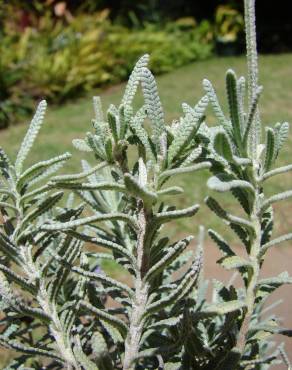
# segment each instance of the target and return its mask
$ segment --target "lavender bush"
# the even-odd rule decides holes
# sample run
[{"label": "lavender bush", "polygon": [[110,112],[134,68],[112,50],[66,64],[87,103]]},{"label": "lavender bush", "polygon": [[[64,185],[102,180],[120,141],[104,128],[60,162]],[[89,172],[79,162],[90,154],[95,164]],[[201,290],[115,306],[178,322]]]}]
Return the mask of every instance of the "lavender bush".
[{"label": "lavender bush", "polygon": [[[245,0],[245,12],[248,72],[246,85],[244,77],[238,78],[232,70],[226,72],[228,115],[223,112],[212,84],[207,79],[202,82],[206,93],[196,105],[182,104],[183,116],[176,122],[166,124],[155,80],[147,65],[149,57],[145,55],[139,59],[130,77],[120,106],[109,106],[105,117],[99,97],[93,99],[95,116],[92,122],[93,129],[82,139],[75,139],[72,144],[86,155],[92,154],[96,163],[93,167],[83,158],[81,173],[56,176],[55,172],[61,168],[71,156],[68,152],[25,168],[25,162],[43,122],[46,106],[45,100],[40,103],[17,155],[15,163],[11,162],[2,148],[0,152],[1,183],[0,194],[1,225],[0,242],[0,308],[2,313],[0,344],[20,352],[5,369],[125,369],[208,369],[212,370],[265,369],[282,360],[290,367],[289,360],[282,346],[272,348],[269,336],[276,333],[291,335],[291,331],[281,327],[272,313],[268,316],[263,314],[274,307],[263,307],[267,298],[277,287],[292,281],[287,272],[264,280],[259,277],[266,253],[280,242],[292,239],[292,233],[272,240],[274,203],[291,197],[292,190],[266,198],[265,194],[269,178],[292,170],[292,165],[275,168],[276,159],[288,135],[288,123],[277,123],[274,128],[265,128],[265,138],[260,137],[262,129],[258,104],[262,89],[258,84],[254,7],[254,0]],[[202,273],[204,229],[199,227],[195,250],[189,246],[193,236],[187,236],[180,240],[170,240],[163,226],[180,218],[193,217],[200,207],[196,204],[180,210],[171,203],[172,197],[182,194],[184,190],[174,184],[176,175],[207,169],[212,173],[207,184],[211,191],[206,200],[207,206],[237,234],[246,252],[245,258],[238,255],[215,230],[207,230],[222,252],[220,263],[225,269],[237,271],[243,282],[241,289],[215,280],[211,302],[206,299],[207,284]],[[99,267],[103,259],[114,260],[126,270],[131,278],[127,284],[107,276]],[[212,196],[213,192],[227,192],[238,200],[242,217],[231,214]],[[217,126],[209,126],[205,121],[205,110],[210,104],[217,119]],[[144,103],[138,110],[132,106],[138,88],[142,89]],[[101,247],[111,252],[106,254]]]}]

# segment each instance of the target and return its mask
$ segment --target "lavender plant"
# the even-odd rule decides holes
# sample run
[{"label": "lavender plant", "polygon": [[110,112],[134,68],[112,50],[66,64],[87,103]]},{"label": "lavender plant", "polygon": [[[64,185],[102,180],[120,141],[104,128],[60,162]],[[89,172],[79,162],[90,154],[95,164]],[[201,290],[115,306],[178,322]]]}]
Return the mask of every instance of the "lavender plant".
[{"label": "lavender plant", "polygon": [[271,315],[261,321],[261,312],[268,296],[277,288],[284,284],[290,284],[292,280],[288,273],[284,272],[278,276],[265,279],[259,278],[266,254],[273,247],[284,241],[291,240],[292,233],[272,239],[273,223],[274,218],[273,211],[274,203],[290,198],[292,194],[291,190],[276,194],[269,197],[265,196],[266,182],[272,177],[291,171],[292,165],[274,168],[275,163],[281,149],[288,136],[289,126],[287,122],[276,124],[274,128],[265,127],[265,139],[262,143],[261,133],[262,129],[258,104],[262,89],[258,84],[258,73],[255,24],[255,11],[254,0],[245,0],[245,17],[248,73],[247,80],[248,103],[245,111],[245,99],[246,89],[244,77],[237,78],[234,71],[228,70],[226,76],[226,87],[229,112],[229,117],[226,117],[221,108],[213,86],[207,79],[202,82],[218,122],[218,126],[210,129],[210,159],[214,164],[212,168],[214,176],[209,179],[207,185],[211,190],[219,192],[230,192],[239,202],[245,216],[241,217],[231,214],[218,203],[212,196],[208,196],[205,201],[209,208],[218,216],[237,234],[246,251],[246,258],[238,256],[221,236],[213,230],[209,230],[209,234],[223,252],[223,256],[219,261],[222,266],[228,270],[236,270],[241,276],[245,287],[236,293],[244,305],[235,340],[234,347],[231,352],[235,357],[234,369],[240,358],[240,365],[256,367],[256,365],[272,363],[276,355],[264,355],[269,344],[259,338],[266,337],[270,334],[280,333],[291,336],[291,332],[280,327],[275,317]]},{"label": "lavender plant", "polygon": [[[182,103],[183,116],[171,124],[166,123],[155,80],[147,66],[149,57],[145,54],[137,63],[130,77],[120,106],[110,105],[105,116],[98,96],[93,99],[94,112],[93,131],[87,133],[84,139],[75,139],[72,144],[86,155],[92,155],[96,162],[93,166],[86,160],[82,160],[82,172],[77,174],[55,175],[71,156],[67,153],[24,169],[24,164],[43,121],[46,103],[40,103],[13,164],[1,148],[0,155],[1,182],[0,193],[1,226],[0,239],[0,293],[1,324],[0,345],[20,352],[5,369],[163,369],[266,369],[281,358],[290,364],[282,346],[272,352],[266,334],[280,333],[289,335],[290,331],[279,327],[273,316],[263,319],[265,300],[270,293],[283,284],[292,282],[287,273],[261,281],[259,274],[267,251],[282,241],[292,239],[291,234],[271,240],[273,221],[272,204],[292,195],[289,191],[266,199],[264,193],[267,179],[290,170],[292,165],[276,169],[272,167],[288,134],[288,127],[286,123],[267,128],[265,144],[261,144],[258,102],[261,90],[258,86],[254,22],[254,0],[245,0],[248,59],[248,96],[247,113],[244,112],[245,80],[229,70],[226,77],[229,108],[229,119],[223,113],[210,81],[203,81],[206,94],[194,107]],[[169,239],[167,224],[186,217],[193,217],[200,207],[196,204],[184,209],[176,209],[171,197],[181,195],[184,189],[167,183],[178,175],[208,168],[215,175],[208,180],[208,187],[215,191],[230,192],[237,198],[247,218],[232,215],[210,196],[206,200],[207,205],[236,232],[246,249],[246,259],[239,257],[217,232],[209,230],[210,235],[224,254],[220,262],[224,268],[238,270],[245,285],[240,289],[214,281],[212,302],[206,300],[207,283],[204,279],[202,265],[204,230],[200,226],[194,250],[191,235],[177,241]],[[103,259],[112,260],[122,267],[129,278],[127,283],[108,276],[100,267]],[[218,127],[208,127],[203,113],[210,102],[218,121]],[[143,106],[135,110],[134,98],[140,87],[144,97]]]}]

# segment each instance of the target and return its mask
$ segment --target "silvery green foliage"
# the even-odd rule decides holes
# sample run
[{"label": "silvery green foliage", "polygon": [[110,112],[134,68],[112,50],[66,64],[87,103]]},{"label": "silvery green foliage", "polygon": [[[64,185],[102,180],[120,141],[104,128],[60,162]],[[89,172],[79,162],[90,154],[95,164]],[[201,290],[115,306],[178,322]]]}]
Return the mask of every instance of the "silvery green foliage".
[{"label": "silvery green foliage", "polygon": [[[273,207],[275,203],[290,198],[292,194],[291,190],[270,196],[265,195],[268,184],[268,179],[291,170],[291,165],[276,168],[276,161],[280,151],[288,136],[288,123],[278,123],[273,127],[266,127],[264,141],[262,141],[259,111],[258,105],[262,87],[258,86],[254,6],[254,0],[245,0],[245,7],[247,43],[248,75],[247,92],[245,86],[245,80],[242,76],[238,79],[234,71],[228,70],[226,74],[226,92],[229,110],[227,116],[223,111],[212,85],[207,79],[202,82],[219,125],[208,130],[210,139],[206,146],[209,152],[207,159],[212,162],[211,170],[214,174],[208,181],[207,185],[214,192],[229,192],[238,202],[242,209],[241,216],[233,215],[221,205],[219,201],[213,198],[213,193],[204,200],[209,208],[237,235],[242,246],[245,250],[246,257],[238,256],[232,248],[215,230],[209,230],[209,234],[221,250],[223,257],[218,261],[226,270],[234,270],[242,279],[243,287],[237,291],[231,284],[226,290],[240,298],[245,308],[237,318],[237,331],[232,348],[229,355],[232,364],[230,368],[248,368],[267,369],[272,364],[279,359],[279,348],[272,354],[268,339],[273,334],[278,333],[290,336],[291,332],[281,327],[280,320],[273,315],[263,315],[264,306],[267,299],[273,291],[284,284],[292,284],[292,279],[286,271],[278,276],[262,279],[260,274],[266,255],[273,246],[277,247],[282,241],[292,240],[292,235],[288,234],[272,238],[274,219]],[[245,98],[247,94],[248,102],[245,109]]]},{"label": "silvery green foliage", "polygon": [[[67,153],[24,169],[24,164],[42,123],[46,104],[41,102],[21,146],[14,165],[1,149],[1,201],[2,225],[0,238],[1,256],[1,309],[4,315],[1,323],[5,328],[0,335],[1,345],[23,353],[6,368],[17,368],[22,364],[39,368],[49,362],[49,368],[88,369],[114,369],[153,368],[186,355],[185,331],[190,315],[202,309],[193,302],[202,263],[203,232],[201,229],[196,252],[185,252],[193,237],[189,236],[181,240],[170,241],[164,230],[164,225],[181,218],[194,216],[200,207],[196,204],[184,209],[177,209],[170,203],[173,197],[183,193],[183,188],[167,185],[168,180],[177,174],[191,172],[210,167],[210,162],[204,161],[202,145],[197,133],[203,121],[208,100],[206,96],[194,107],[183,105],[184,113],[178,124],[166,125],[155,79],[147,67],[148,56],[144,55],[137,63],[131,76],[121,103],[118,107],[111,105],[104,116],[99,98],[94,98],[93,132],[88,132],[84,139],[77,139],[72,143],[80,150],[93,154],[96,164],[92,165],[86,160],[82,160],[82,172],[71,175],[55,175],[55,171],[71,156]],[[103,259],[113,260],[127,270],[131,278],[128,284],[107,276],[99,267]],[[137,110],[133,109],[133,98],[140,85],[144,96],[144,105]],[[210,312],[206,311],[206,317],[221,313],[215,304]],[[226,313],[239,308],[231,306],[225,308]],[[100,246],[110,253],[100,252]]]},{"label": "silvery green foliage", "polygon": [[[282,346],[275,349],[267,339],[270,334],[279,333],[291,336],[291,331],[280,327],[271,312],[275,305],[264,307],[267,296],[284,283],[292,283],[292,278],[285,272],[276,277],[260,279],[259,275],[266,253],[281,242],[292,239],[292,233],[272,239],[273,219],[273,204],[291,196],[292,190],[265,198],[266,181],[270,178],[291,170],[292,165],[274,169],[278,154],[288,136],[288,124],[283,123],[267,129],[265,142],[261,143],[258,103],[261,89],[257,84],[257,58],[255,45],[253,0],[245,0],[248,55],[247,109],[245,105],[245,79],[236,77],[233,71],[227,71],[226,81],[229,115],[224,114],[211,82],[204,80],[205,94],[195,106],[182,103],[182,117],[170,124],[166,123],[155,80],[148,66],[148,55],[141,57],[134,68],[119,106],[112,105],[104,112],[99,97],[93,99],[94,115],[92,131],[73,141],[73,145],[84,154],[81,173],[61,175],[55,173],[71,156],[67,153],[25,168],[25,161],[42,124],[47,103],[41,101],[13,164],[1,148],[0,155],[1,182],[0,187],[1,228],[0,233],[0,296],[1,324],[0,344],[21,353],[5,369],[84,369],[89,370],[126,369],[190,369],[221,370],[252,369],[265,370],[281,359],[290,367],[289,359]],[[206,299],[208,284],[204,279],[202,265],[204,230],[200,227],[196,243],[191,235],[179,240],[170,240],[165,225],[184,217],[193,217],[200,207],[196,204],[177,210],[171,198],[182,195],[183,189],[175,185],[175,176],[209,168],[214,175],[207,181],[211,191],[230,192],[239,202],[245,217],[232,215],[211,196],[206,198],[207,206],[237,234],[246,251],[246,258],[240,257],[216,231],[209,229],[209,234],[219,247],[223,255],[219,262],[226,269],[236,271],[243,281],[243,288],[235,288],[231,281],[227,284],[213,280],[211,301]],[[100,267],[104,259],[114,261],[127,271],[127,282],[108,276]],[[204,114],[209,103],[219,123],[216,127],[207,127]],[[140,88],[144,98],[143,106],[137,108],[133,99]]]}]

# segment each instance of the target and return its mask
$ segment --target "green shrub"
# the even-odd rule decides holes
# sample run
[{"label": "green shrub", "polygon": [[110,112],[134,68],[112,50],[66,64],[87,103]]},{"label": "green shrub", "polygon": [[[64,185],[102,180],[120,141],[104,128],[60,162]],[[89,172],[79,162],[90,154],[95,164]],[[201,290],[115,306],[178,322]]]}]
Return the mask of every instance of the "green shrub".
[{"label": "green shrub", "polygon": [[151,53],[151,59],[150,65],[154,73],[158,74],[170,71],[181,66],[197,60],[204,59],[211,55],[212,45],[211,38],[207,38],[211,27],[207,22],[203,22],[198,26],[194,25],[186,30],[179,28],[179,22],[168,23],[165,29],[159,30],[155,25],[148,25],[143,29],[129,32],[125,29],[118,32],[110,37],[110,47],[113,48],[117,45],[114,53],[119,61],[126,65],[126,60],[130,61],[125,70],[128,76],[129,69],[132,69],[135,61],[142,53]]},{"label": "green shrub", "polygon": [[243,32],[244,28],[244,22],[242,14],[236,9],[229,5],[221,5],[217,7],[215,15],[215,32],[216,38],[219,42],[226,43],[239,41],[238,40],[239,35]]},{"label": "green shrub", "polygon": [[[14,33],[2,38],[10,58],[17,60],[15,71],[15,64],[4,58],[2,62],[2,73],[5,78],[10,75],[9,85],[6,89],[5,103],[7,107],[15,100],[21,107],[20,97],[24,96],[34,100],[38,100],[44,97],[54,103],[59,103],[79,96],[95,88],[119,82],[127,78],[140,54],[151,53],[152,57],[152,70],[157,74],[166,72],[190,62],[208,57],[212,50],[212,39],[210,35],[210,26],[206,21],[197,26],[194,22],[186,26],[186,22],[177,22],[169,23],[163,30],[153,25],[147,25],[144,29],[136,30],[130,30],[121,26],[111,24],[108,18],[108,10],[91,15],[81,14],[77,16],[67,25],[53,21],[48,14],[43,17],[37,29],[29,28],[22,34]],[[17,99],[11,92],[18,92]]]},{"label": "green shrub", "polygon": [[[9,37],[2,39],[0,38],[0,95],[0,129],[7,127],[11,123],[32,112],[32,97],[28,96],[24,90],[24,85],[23,80],[25,73],[24,62],[21,61],[22,57],[22,44],[25,43],[27,35],[24,35],[21,41],[16,43]],[[15,47],[11,47],[12,43]]]},{"label": "green shrub", "polygon": [[[105,116],[99,98],[94,98],[94,115],[92,132],[87,132],[84,139],[73,139],[73,145],[81,151],[92,155],[96,163],[92,165],[82,159],[82,173],[54,176],[70,157],[68,152],[25,168],[25,161],[42,126],[47,102],[40,103],[14,162],[0,149],[1,186],[0,191],[1,230],[0,235],[0,308],[2,312],[0,342],[2,346],[21,352],[5,369],[20,369],[24,366],[30,369],[107,369],[140,370],[144,369],[265,370],[276,364],[281,354],[288,367],[292,367],[282,347],[273,348],[269,338],[273,334],[291,335],[291,331],[282,327],[274,315],[265,316],[263,308],[270,293],[282,285],[292,283],[292,279],[286,272],[263,280],[260,275],[267,251],[281,242],[292,239],[292,233],[272,239],[274,203],[292,197],[292,190],[266,197],[268,179],[292,170],[292,165],[274,168],[277,157],[288,135],[288,123],[283,123],[266,129],[266,137],[262,140],[258,104],[262,88],[258,86],[257,58],[254,25],[254,1],[246,0],[247,57],[248,65],[247,90],[244,77],[238,79],[232,70],[226,72],[226,86],[229,111],[226,117],[209,80],[202,82],[206,93],[195,106],[182,103],[183,116],[170,125],[166,125],[155,79],[148,68],[148,54],[141,57],[134,67],[119,106],[110,105]],[[217,262],[225,269],[235,271],[243,282],[238,289],[231,282],[225,285],[216,279],[213,283],[212,301],[208,302],[206,295],[208,284],[204,279],[202,267],[204,230],[200,226],[195,251],[190,247],[193,235],[172,242],[163,228],[165,224],[187,217],[192,217],[200,210],[197,204],[177,210],[171,202],[185,190],[167,181],[178,175],[209,168],[213,175],[206,183],[211,191],[228,192],[240,202],[241,216],[231,214],[211,196],[206,197],[207,206],[239,236],[246,257],[239,255],[214,229],[208,232],[224,256]],[[120,265],[129,278],[127,283],[112,278],[100,270],[101,260],[110,260]],[[204,114],[209,103],[217,117],[217,126],[207,127]],[[140,86],[144,97],[143,105],[136,111],[131,105]],[[66,193],[68,199],[60,203]],[[273,310],[271,304],[264,311]],[[247,105],[244,100],[247,92]]]}]

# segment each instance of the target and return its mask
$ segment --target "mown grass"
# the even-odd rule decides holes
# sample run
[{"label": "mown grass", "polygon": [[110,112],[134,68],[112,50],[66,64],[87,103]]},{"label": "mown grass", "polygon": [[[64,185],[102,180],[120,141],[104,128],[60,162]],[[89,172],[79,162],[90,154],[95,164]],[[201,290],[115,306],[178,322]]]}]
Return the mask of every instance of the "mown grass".
[{"label": "mown grass", "polygon": [[[222,103],[226,108],[226,98],[224,94],[225,84],[225,71],[229,68],[234,69],[238,75],[246,75],[246,66],[244,57],[236,58],[218,58],[193,64],[166,75],[157,77],[158,86],[162,102],[165,110],[167,123],[181,115],[181,103],[186,102],[193,106],[204,93],[201,84],[203,77],[211,80],[217,91]],[[60,107],[49,107],[45,122],[30,157],[31,162],[48,158],[64,151],[70,151],[74,155],[67,165],[66,171],[80,171],[80,165],[81,153],[74,149],[71,143],[73,138],[83,137],[86,132],[91,130],[91,119],[93,115],[91,96]],[[292,122],[292,77],[291,73],[292,54],[260,56],[260,83],[265,87],[261,102],[261,114],[263,125],[273,125],[277,122],[288,121]],[[184,220],[176,223],[167,231],[170,236],[179,235],[187,233],[196,233],[199,224],[204,224],[206,228],[214,228],[222,232],[233,243],[239,243],[233,234],[226,231],[221,221],[211,214],[203,202],[204,197],[211,192],[206,188],[207,172],[178,177],[179,184],[184,187],[185,193],[177,199],[177,206],[182,207],[195,203],[201,203],[201,209],[195,218]],[[0,132],[0,144],[13,159],[27,128],[27,124],[21,124]],[[292,220],[288,201],[276,207],[276,234],[291,231]],[[111,103],[117,104],[123,92],[124,85],[119,85],[101,93],[104,109]],[[287,189],[292,182],[292,174],[287,174],[270,182],[269,194],[282,190]],[[292,153],[292,134],[279,160],[278,165],[291,163]],[[223,195],[222,199],[225,205],[236,212],[237,203],[230,198]],[[121,271],[117,268],[107,263],[104,267],[114,275],[120,275]],[[208,109],[206,121],[214,124],[214,118]],[[0,362],[5,360],[0,356]]]}]

